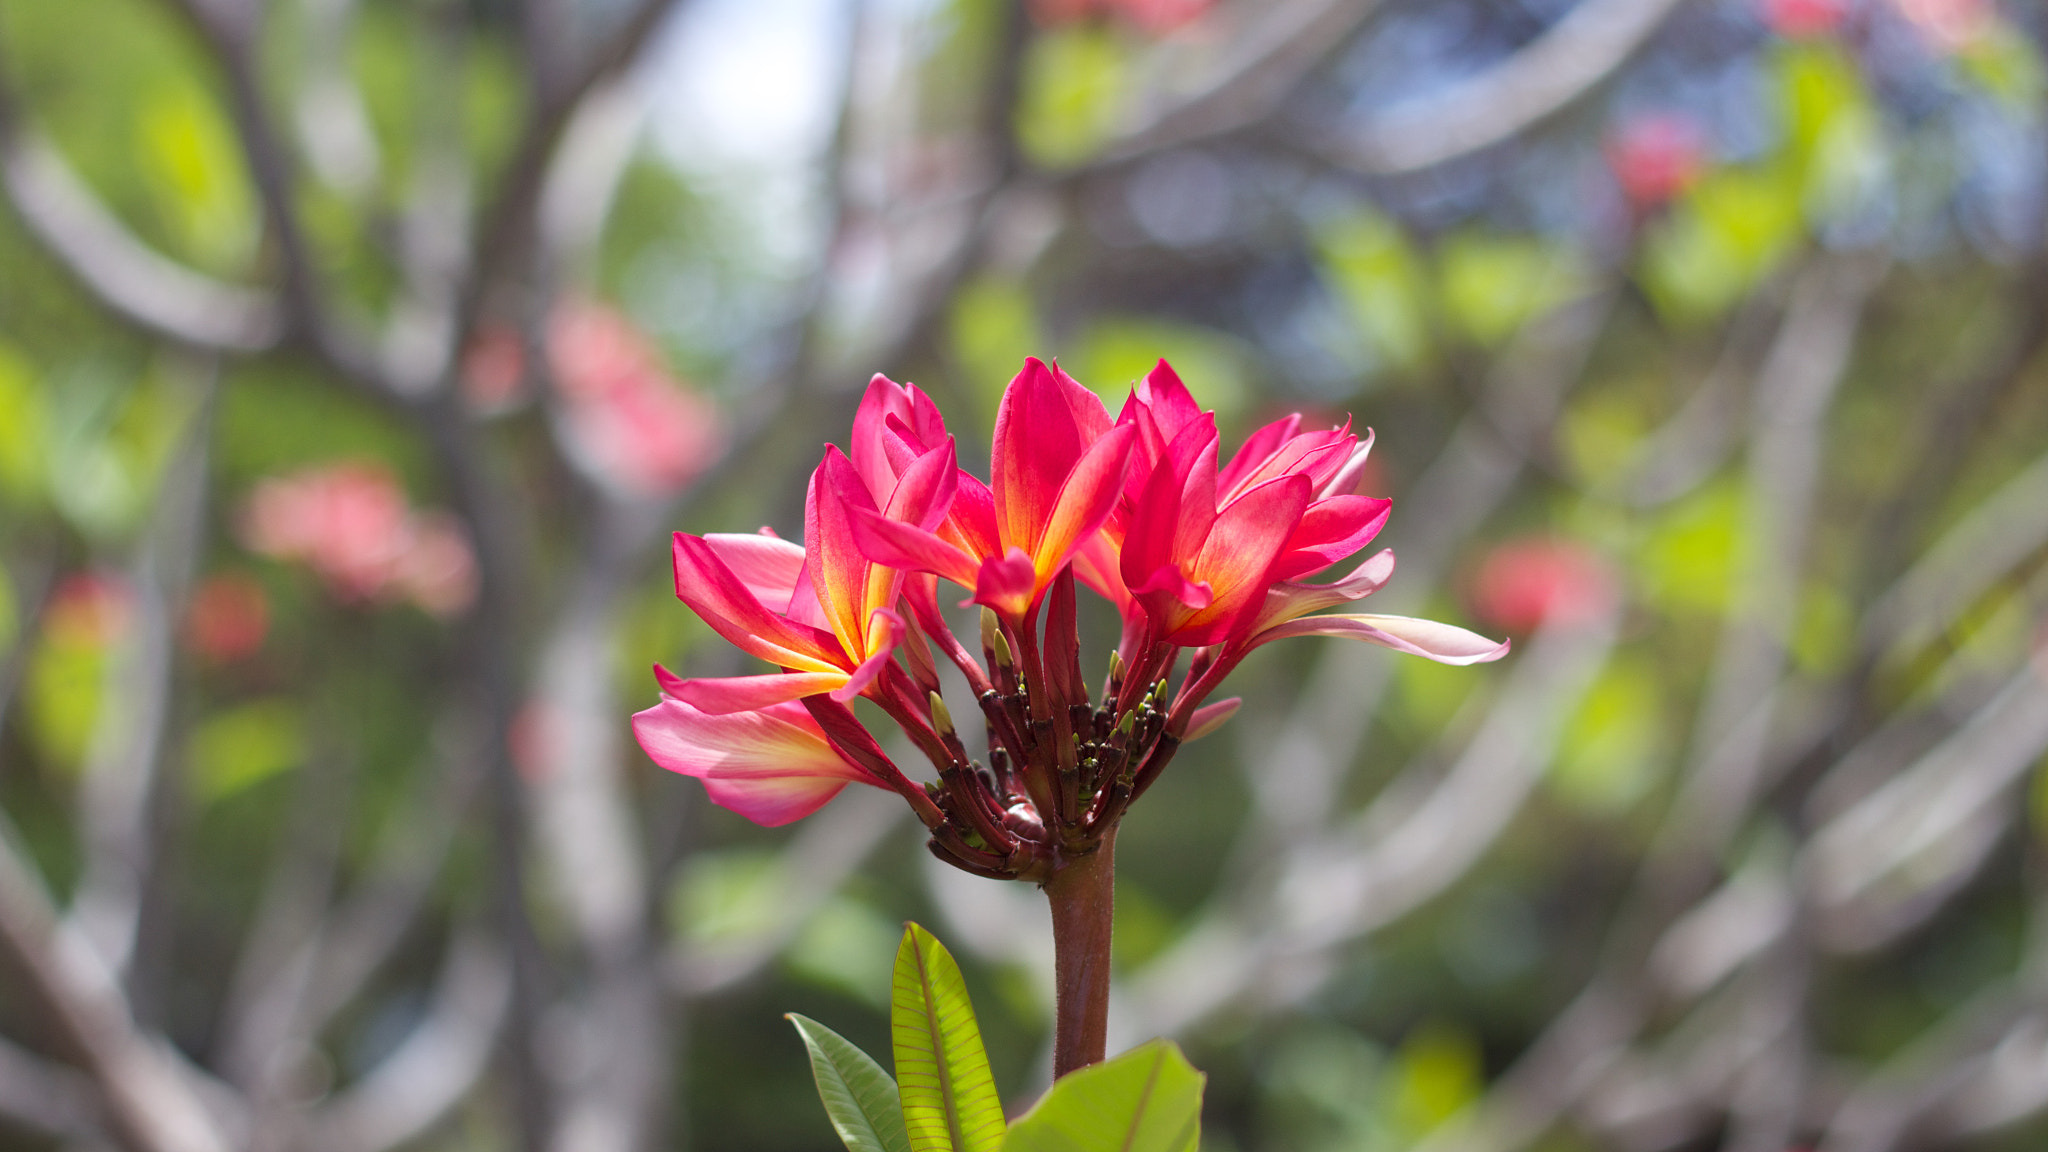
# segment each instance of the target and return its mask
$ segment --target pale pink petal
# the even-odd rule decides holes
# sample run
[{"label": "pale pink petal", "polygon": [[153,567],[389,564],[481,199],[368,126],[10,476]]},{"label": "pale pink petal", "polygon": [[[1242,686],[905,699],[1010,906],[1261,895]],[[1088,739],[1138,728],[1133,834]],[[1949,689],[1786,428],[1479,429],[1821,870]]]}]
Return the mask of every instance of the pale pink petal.
[{"label": "pale pink petal", "polygon": [[724,716],[710,715],[671,699],[633,716],[634,733],[642,748],[661,768],[702,779],[712,801],[765,826],[780,826],[817,811],[850,781],[879,786],[869,775],[838,754],[802,707],[788,704]]},{"label": "pale pink petal", "polygon": [[1295,636],[1326,635],[1345,637],[1364,641],[1447,664],[1464,665],[1493,661],[1507,654],[1511,644],[1491,640],[1463,628],[1433,621],[1397,616],[1363,615],[1308,616],[1278,625],[1252,637],[1248,647]]},{"label": "pale pink petal", "polygon": [[1213,733],[1222,727],[1238,710],[1242,703],[1242,698],[1233,697],[1204,706],[1196,710],[1190,719],[1188,730],[1182,738],[1183,743],[1191,742]]},{"label": "pale pink petal", "polygon": [[1363,437],[1351,450],[1349,457],[1317,494],[1318,500],[1344,495],[1364,495],[1360,488],[1367,475],[1367,466],[1375,439],[1374,430],[1367,428]]},{"label": "pale pink petal", "polygon": [[666,694],[708,714],[724,715],[752,710],[838,689],[849,680],[847,672],[797,672],[721,678],[703,678],[677,681],[672,688],[664,684]]},{"label": "pale pink petal", "polygon": [[1328,584],[1313,584],[1286,582],[1275,584],[1269,589],[1258,617],[1245,631],[1249,634],[1257,634],[1279,623],[1340,604],[1353,602],[1375,592],[1391,578],[1395,568],[1395,554],[1390,550],[1383,550],[1366,561],[1346,577]]}]

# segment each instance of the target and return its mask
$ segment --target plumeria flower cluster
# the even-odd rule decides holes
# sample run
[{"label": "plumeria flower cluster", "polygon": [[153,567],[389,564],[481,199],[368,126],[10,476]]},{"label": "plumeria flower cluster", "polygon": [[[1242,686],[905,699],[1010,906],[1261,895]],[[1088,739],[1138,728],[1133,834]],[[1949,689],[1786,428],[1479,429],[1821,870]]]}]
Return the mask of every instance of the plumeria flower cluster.
[{"label": "plumeria flower cluster", "polygon": [[[961,469],[940,411],[920,389],[875,377],[853,422],[849,452],[829,445],[809,484],[802,545],[774,535],[674,535],[676,595],[725,638],[779,670],[734,678],[681,679],[657,667],[662,700],[633,719],[638,742],[661,767],[703,779],[713,801],[769,826],[813,813],[850,782],[899,792],[931,831],[931,849],[945,861],[985,877],[1041,880],[1097,848],[1183,745],[1222,724],[1239,702],[1207,700],[1250,651],[1272,641],[1308,635],[1341,635],[1455,665],[1499,659],[1508,646],[1450,625],[1398,616],[1321,613],[1368,596],[1393,574],[1394,555],[1384,550],[1333,582],[1310,581],[1373,540],[1392,503],[1358,493],[1372,439],[1348,427],[1303,431],[1299,415],[1267,424],[1224,460],[1213,413],[1202,411],[1165,361],[1136,386],[1115,420],[1096,396],[1057,367],[1032,358],[1005,392],[997,416],[987,483]],[[1122,635],[1097,696],[1084,680],[1077,628],[1077,584],[1109,600],[1121,615]],[[889,717],[938,771],[935,783],[912,782],[851,710],[863,696]],[[988,735],[986,764],[969,757],[939,683],[940,658],[964,675]],[[938,581],[960,586],[981,615],[978,654],[954,635],[940,612]]]}]

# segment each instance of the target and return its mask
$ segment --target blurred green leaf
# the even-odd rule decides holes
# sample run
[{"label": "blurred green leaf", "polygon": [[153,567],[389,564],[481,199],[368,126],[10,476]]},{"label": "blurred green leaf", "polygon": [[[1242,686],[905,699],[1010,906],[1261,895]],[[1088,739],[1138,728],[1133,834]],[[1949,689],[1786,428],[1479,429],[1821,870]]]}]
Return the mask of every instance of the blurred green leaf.
[{"label": "blurred green leaf", "polygon": [[1810,676],[1824,676],[1841,670],[1854,653],[1856,622],[1852,608],[1838,587],[1816,583],[1805,590],[1790,638],[1790,652],[1797,667]]},{"label": "blurred green leaf", "polygon": [[76,769],[82,762],[93,735],[100,708],[108,655],[102,648],[49,642],[47,635],[31,653],[24,686],[27,729],[33,743],[48,762],[61,769]]},{"label": "blurred green leaf", "polygon": [[1314,241],[1320,270],[1343,300],[1376,356],[1397,370],[1408,371],[1426,361],[1430,350],[1427,279],[1423,265],[1402,229],[1387,216],[1368,209],[1327,222],[1315,230]]},{"label": "blurred green leaf", "polygon": [[1479,1043],[1466,1031],[1445,1023],[1427,1023],[1417,1028],[1402,1044],[1389,1066],[1385,1105],[1392,1123],[1416,1138],[1436,1129],[1475,1100],[1485,1085]]},{"label": "blurred green leaf", "polygon": [[1801,183],[1805,209],[1815,220],[1851,205],[1884,177],[1887,161],[1883,129],[1860,71],[1844,49],[1832,42],[1814,41],[1786,45],[1775,61],[1781,108],[1788,131],[1789,159]]},{"label": "blurred green leaf", "polygon": [[1958,57],[1965,73],[2001,102],[2013,114],[2030,117],[2038,116],[2048,80],[2040,55],[2032,40],[2007,22],[2000,21],[1964,46]]},{"label": "blurred green leaf", "polygon": [[1539,239],[1527,236],[1503,236],[1470,229],[1448,238],[1438,252],[1439,295],[1446,321],[1456,332],[1484,348],[1497,346],[1531,320],[1575,295],[1584,283],[1583,271],[1573,255]]},{"label": "blurred green leaf", "polygon": [[819,1094],[836,1131],[849,1152],[911,1152],[896,1082],[866,1053],[825,1026],[793,1012],[786,1017],[796,1026],[806,1045]]},{"label": "blurred green leaf", "polygon": [[1231,338],[1207,329],[1155,319],[1108,318],[1091,325],[1082,336],[1072,358],[1063,362],[1078,379],[1102,397],[1111,414],[1118,412],[1129,391],[1163,359],[1167,359],[1202,408],[1216,410],[1219,424],[1226,427],[1246,409],[1250,389],[1241,355]]},{"label": "blurred green leaf", "polygon": [[959,391],[974,398],[983,428],[992,428],[1001,394],[1029,356],[1046,354],[1045,339],[1028,289],[1013,281],[984,276],[971,281],[954,296],[948,318],[952,352],[969,377]]},{"label": "blurred green leaf", "polygon": [[1606,390],[1589,392],[1572,400],[1560,420],[1558,436],[1563,457],[1588,489],[1603,490],[1626,477],[1635,466],[1640,447],[1651,426],[1641,402],[1633,395]]},{"label": "blurred green leaf", "polygon": [[841,893],[828,901],[810,919],[785,954],[785,961],[793,974],[820,986],[830,988],[882,1010],[887,1008],[898,934],[894,923],[866,902]]},{"label": "blurred green leaf", "polygon": [[202,805],[223,800],[301,765],[307,749],[298,705],[288,699],[274,698],[243,704],[206,718],[191,735],[188,752],[193,795]]},{"label": "blurred green leaf", "polygon": [[11,649],[20,635],[20,615],[19,600],[12,579],[4,564],[0,562],[0,661],[12,656]]},{"label": "blurred green leaf", "polygon": [[1719,482],[1674,503],[1650,526],[1633,567],[1645,599],[1655,606],[1669,611],[1718,614],[1727,606],[1742,509],[1742,495],[1733,485]]},{"label": "blurred green leaf", "polygon": [[1155,1040],[1115,1058],[1062,1076],[1031,1110],[1017,1120],[1001,1146],[1005,1152],[1192,1152],[1199,1144],[1204,1075],[1194,1069],[1171,1041]]},{"label": "blurred green leaf", "polygon": [[33,367],[17,350],[0,342],[0,494],[17,504],[28,504],[38,499],[44,490],[46,471],[45,446],[49,431],[40,384]]},{"label": "blurred green leaf", "polygon": [[1074,24],[1035,35],[1027,48],[1017,125],[1020,142],[1031,159],[1051,167],[1071,164],[1086,158],[1112,134],[1123,105],[1129,81],[1126,53],[1108,27]]},{"label": "blurred green leaf", "polygon": [[1803,190],[1796,172],[1785,166],[1753,169],[1719,168],[1700,180],[1675,206],[1672,214],[1651,230],[1644,244],[1640,273],[1646,291],[1667,320],[1684,324],[1704,323],[1724,313],[1777,268],[1802,236]]},{"label": "blurred green leaf", "polygon": [[1553,791],[1567,803],[1594,814],[1609,815],[1622,811],[1645,795],[1656,780],[1667,741],[1657,668],[1644,659],[1623,656],[1615,658],[1598,678],[1567,725],[1548,780]]},{"label": "blurred green leaf", "polygon": [[235,269],[247,263],[254,251],[257,215],[234,135],[221,112],[195,82],[164,83],[137,111],[136,156],[139,171],[153,188],[186,257],[211,268]]},{"label": "blurred green leaf", "polygon": [[915,1152],[1000,1152],[1006,1125],[962,973],[953,958],[931,934],[914,923],[907,925],[897,956],[892,987],[891,1022],[895,1065],[906,1124]]},{"label": "blurred green leaf", "polygon": [[780,853],[756,849],[733,849],[694,855],[678,877],[671,895],[672,922],[686,939],[699,943],[752,938],[780,922],[780,908],[789,895],[789,878]]}]

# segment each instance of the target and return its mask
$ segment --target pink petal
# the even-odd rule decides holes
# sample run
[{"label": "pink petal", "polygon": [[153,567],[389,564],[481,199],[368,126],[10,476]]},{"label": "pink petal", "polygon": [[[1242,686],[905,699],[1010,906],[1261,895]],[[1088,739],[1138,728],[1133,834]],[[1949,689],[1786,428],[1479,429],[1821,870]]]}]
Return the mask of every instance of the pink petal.
[{"label": "pink petal", "polygon": [[935,530],[946,517],[957,490],[959,473],[953,439],[947,436],[939,444],[915,459],[900,474],[895,488],[886,503],[885,515],[890,519],[915,525],[926,531]]},{"label": "pink petal", "polygon": [[1168,564],[1155,569],[1148,578],[1130,588],[1130,593],[1134,599],[1144,600],[1162,593],[1177,603],[1195,611],[1210,607],[1215,598],[1212,586],[1206,582],[1190,582],[1176,565]]},{"label": "pink petal", "polygon": [[1191,742],[1211,734],[1223,726],[1238,710],[1242,703],[1242,698],[1233,697],[1207,705],[1196,710],[1190,718],[1188,730],[1182,738],[1183,743]]},{"label": "pink petal", "polygon": [[803,566],[804,551],[801,546],[769,535],[708,533],[702,537],[712,551],[765,607],[777,612],[786,612]]},{"label": "pink petal", "polygon": [[1019,619],[1029,611],[1037,592],[1037,571],[1029,556],[1020,549],[1011,546],[1003,556],[987,558],[981,565],[973,584],[974,595],[962,604],[978,603],[989,607],[1013,620]]},{"label": "pink petal", "polygon": [[1377,535],[1387,520],[1392,504],[1390,499],[1355,496],[1339,496],[1311,504],[1298,527],[1283,549],[1273,571],[1274,579],[1290,580],[1319,571],[1357,552]]},{"label": "pink petal", "polygon": [[1509,642],[1495,642],[1463,628],[1432,621],[1396,616],[1364,615],[1329,615],[1306,617],[1283,623],[1251,637],[1250,647],[1291,636],[1328,635],[1357,639],[1446,664],[1465,665],[1493,661],[1509,653]]},{"label": "pink petal", "polygon": [[1112,429],[1091,445],[1064,480],[1032,556],[1042,583],[1067,564],[1075,548],[1101,528],[1120,496],[1136,430],[1127,426]]},{"label": "pink petal", "polygon": [[653,666],[653,671],[661,691],[664,695],[672,698],[676,696],[680,686],[686,682],[661,665],[657,664]]},{"label": "pink petal", "polygon": [[1358,600],[1374,592],[1391,578],[1395,568],[1395,554],[1390,550],[1383,550],[1367,560],[1346,577],[1328,584],[1278,583],[1270,588],[1257,618],[1246,630],[1247,634],[1255,635],[1277,624],[1329,607]]},{"label": "pink petal", "polygon": [[1243,616],[1259,607],[1271,582],[1268,572],[1282,545],[1297,526],[1306,507],[1311,485],[1305,477],[1293,474],[1258,486],[1221,511],[1189,574],[1217,590],[1214,602],[1208,607],[1174,624],[1170,638],[1177,645],[1195,647],[1223,641],[1235,631]]},{"label": "pink petal", "polygon": [[[1019,547],[1034,555],[1059,500],[1061,488],[1096,438],[1108,427],[1107,417],[1092,394],[1033,357],[1006,390],[999,407],[991,449],[991,477],[1002,543]],[[1100,416],[1100,429],[1094,428],[1088,412],[1090,403]],[[1071,395],[1077,388],[1086,399]]]},{"label": "pink petal", "polygon": [[741,649],[780,666],[818,672],[842,671],[843,650],[830,634],[775,614],[763,606],[703,539],[676,532],[673,545],[676,594],[714,629]]},{"label": "pink petal", "polygon": [[862,510],[854,514],[852,525],[855,542],[873,563],[900,570],[935,573],[967,588],[973,588],[979,568],[976,558],[935,534],[901,522],[888,519],[870,511]]},{"label": "pink petal", "polygon": [[869,609],[871,563],[857,545],[850,521],[858,509],[875,511],[875,504],[851,462],[834,446],[828,445],[821,462],[813,474],[807,498],[805,540],[809,572],[825,617],[844,650],[855,660],[864,658],[864,628]]},{"label": "pink petal", "polygon": [[665,769],[702,779],[712,801],[767,827],[785,824],[817,811],[848,782],[876,784],[869,775],[839,755],[826,740],[820,728],[800,706],[785,704],[765,709],[722,716],[706,714],[680,701],[666,701],[633,716],[635,737],[652,760]]},{"label": "pink petal", "polygon": [[1348,458],[1317,494],[1319,500],[1341,495],[1364,495],[1358,490],[1365,476],[1366,468],[1375,439],[1373,430],[1368,428],[1360,442],[1353,447]]},{"label": "pink petal", "polygon": [[905,625],[901,616],[888,608],[875,608],[870,618],[867,645],[870,653],[844,684],[832,690],[830,695],[833,700],[844,703],[859,695],[870,685],[889,663],[905,632]]},{"label": "pink petal", "polygon": [[969,555],[978,559],[1002,554],[1003,548],[993,495],[988,487],[972,475],[963,471],[957,474],[955,494],[946,519],[938,530],[939,535]]},{"label": "pink petal", "polygon": [[723,678],[704,678],[675,681],[672,687],[664,681],[665,694],[710,715],[725,715],[754,710],[820,693],[835,691],[849,680],[846,672],[819,673],[799,672]]},{"label": "pink petal", "polygon": [[1120,573],[1116,547],[1103,533],[1099,532],[1076,549],[1073,561],[1076,575],[1081,582],[1115,606],[1121,618],[1129,623],[1139,611]]},{"label": "pink petal", "polygon": [[1243,479],[1262,464],[1294,436],[1301,422],[1301,414],[1292,413],[1253,432],[1219,476],[1219,489],[1225,492],[1234,492],[1240,487]]},{"label": "pink petal", "polygon": [[900,468],[893,466],[887,447],[890,420],[900,421],[912,438],[933,445],[945,438],[943,419],[930,398],[912,384],[897,384],[878,373],[872,378],[853,420],[850,448],[852,462],[875,502],[882,503],[893,488]]}]

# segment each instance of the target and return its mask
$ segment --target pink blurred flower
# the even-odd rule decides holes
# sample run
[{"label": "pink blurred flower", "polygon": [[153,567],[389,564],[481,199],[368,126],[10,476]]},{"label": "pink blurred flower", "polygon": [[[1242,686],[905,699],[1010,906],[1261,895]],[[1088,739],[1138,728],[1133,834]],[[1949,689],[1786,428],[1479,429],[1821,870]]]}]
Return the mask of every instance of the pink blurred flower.
[{"label": "pink blurred flower", "polygon": [[1095,17],[1117,18],[1149,35],[1163,35],[1192,23],[1207,13],[1214,5],[1214,0],[1031,0],[1030,9],[1034,21],[1042,27],[1054,27]]},{"label": "pink blurred flower", "polygon": [[1679,114],[1660,113],[1632,117],[1611,134],[1604,147],[1607,163],[1627,199],[1638,211],[1656,208],[1678,196],[1700,176],[1706,162],[1703,135],[1694,121]]},{"label": "pink blurred flower", "polygon": [[1577,541],[1546,537],[1530,537],[1499,545],[1482,562],[1472,587],[1473,610],[1481,619],[1510,632],[1532,632],[1547,621],[1570,623],[1599,614],[1617,593],[1615,577],[1605,561]]},{"label": "pink blurred flower", "polygon": [[599,304],[564,304],[551,319],[548,336],[549,361],[563,405],[563,424],[569,449],[586,470],[620,488],[640,495],[659,496],[681,489],[715,459],[720,443],[720,432],[713,408],[667,371],[654,344],[617,311]]},{"label": "pink blurred flower", "polygon": [[270,621],[268,598],[262,584],[244,573],[222,573],[207,577],[195,590],[187,607],[182,634],[186,647],[204,659],[217,664],[227,664],[246,658],[260,649],[266,637]]},{"label": "pink blurred flower", "polygon": [[414,515],[395,478],[378,463],[346,460],[259,482],[243,510],[241,540],[253,551],[272,558],[303,563],[314,570],[337,598],[348,604],[407,598],[432,614],[447,616],[465,609],[475,594],[474,560],[467,540],[444,514]]},{"label": "pink blurred flower", "polygon": [[1848,0],[1761,0],[1762,16],[1767,26],[1778,35],[1793,39],[1811,39],[1834,34],[1848,13]]},{"label": "pink blurred flower", "polygon": [[508,324],[489,324],[481,326],[463,357],[461,369],[462,397],[472,410],[486,414],[502,411],[515,405],[522,398],[525,380],[525,353],[519,333]]},{"label": "pink blurred flower", "polygon": [[1894,0],[1899,10],[1936,49],[1943,52],[1955,52],[1966,48],[1989,32],[1996,22],[1997,14],[1991,0]]},{"label": "pink blurred flower", "polygon": [[134,622],[134,593],[127,582],[117,575],[92,571],[83,571],[66,576],[54,590],[44,610],[44,629],[48,641],[59,647],[75,649],[94,649],[110,647],[125,637]]}]

